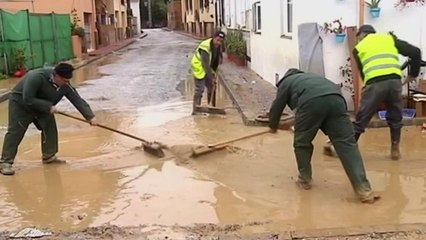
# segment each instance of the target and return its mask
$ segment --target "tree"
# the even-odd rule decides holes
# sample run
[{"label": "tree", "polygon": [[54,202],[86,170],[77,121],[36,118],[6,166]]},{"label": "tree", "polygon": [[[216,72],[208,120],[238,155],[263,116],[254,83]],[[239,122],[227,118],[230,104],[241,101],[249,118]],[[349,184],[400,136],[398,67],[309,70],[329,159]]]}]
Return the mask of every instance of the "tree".
[{"label": "tree", "polygon": [[166,21],[167,19],[167,8],[166,1],[168,0],[154,0],[153,3],[152,10],[152,14],[153,22],[160,23],[162,23]]}]

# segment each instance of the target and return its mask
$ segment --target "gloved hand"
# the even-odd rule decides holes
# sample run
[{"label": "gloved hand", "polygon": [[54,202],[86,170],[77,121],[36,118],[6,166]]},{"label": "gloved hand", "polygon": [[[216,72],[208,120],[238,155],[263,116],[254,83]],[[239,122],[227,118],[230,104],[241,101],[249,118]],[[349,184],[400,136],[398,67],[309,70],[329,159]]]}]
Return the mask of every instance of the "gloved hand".
[{"label": "gloved hand", "polygon": [[50,109],[50,113],[53,114],[58,112],[58,109],[54,106],[53,105]]},{"label": "gloved hand", "polygon": [[93,117],[90,121],[89,119],[89,124],[92,126],[97,126],[97,122],[95,117]]},{"label": "gloved hand", "polygon": [[416,77],[408,76],[404,79],[403,84],[404,85],[408,83],[410,83],[416,81]]}]

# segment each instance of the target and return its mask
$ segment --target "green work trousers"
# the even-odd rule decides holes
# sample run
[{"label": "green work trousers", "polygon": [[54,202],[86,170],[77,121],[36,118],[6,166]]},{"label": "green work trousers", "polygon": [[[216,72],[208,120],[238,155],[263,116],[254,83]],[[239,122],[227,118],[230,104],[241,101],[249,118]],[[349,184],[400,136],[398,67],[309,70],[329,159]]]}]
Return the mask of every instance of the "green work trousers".
[{"label": "green work trousers", "polygon": [[8,128],[6,135],[5,133],[0,163],[9,163],[13,164],[15,158],[17,154],[19,144],[20,144],[28,128],[29,124],[34,123],[39,130],[41,130],[41,137],[42,159],[48,159],[53,156],[58,152],[58,133],[55,119],[53,114],[35,113],[30,111],[22,104],[10,98],[9,103]]},{"label": "green work trousers", "polygon": [[312,142],[320,128],[329,137],[339,157],[345,171],[353,187],[356,192],[362,192],[371,191],[371,187],[369,181],[367,180],[362,158],[355,140],[353,126],[348,115],[345,101],[341,96],[336,94],[317,97],[310,100],[304,104],[296,111],[295,118],[294,149],[299,172],[299,181],[308,182],[312,181],[312,175],[311,160],[313,152],[313,147]]}]

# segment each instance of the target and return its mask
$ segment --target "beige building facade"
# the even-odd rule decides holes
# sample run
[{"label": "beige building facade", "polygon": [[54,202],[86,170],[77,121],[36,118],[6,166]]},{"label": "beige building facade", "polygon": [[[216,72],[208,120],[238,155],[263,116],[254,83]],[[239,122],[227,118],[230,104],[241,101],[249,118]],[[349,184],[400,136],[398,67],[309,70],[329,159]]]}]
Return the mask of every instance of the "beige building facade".
[{"label": "beige building facade", "polygon": [[202,37],[210,37],[213,35],[215,27],[215,19],[216,15],[214,2],[210,0],[182,0],[182,20],[184,27],[185,31],[194,35]]},{"label": "beige building facade", "polygon": [[72,9],[75,9],[79,20],[78,25],[85,30],[84,46],[88,51],[96,49],[100,47],[106,46],[126,38],[127,16],[127,7],[126,0],[31,0],[26,1],[0,1],[0,9],[12,12],[27,9],[32,13],[46,13],[71,14]]}]

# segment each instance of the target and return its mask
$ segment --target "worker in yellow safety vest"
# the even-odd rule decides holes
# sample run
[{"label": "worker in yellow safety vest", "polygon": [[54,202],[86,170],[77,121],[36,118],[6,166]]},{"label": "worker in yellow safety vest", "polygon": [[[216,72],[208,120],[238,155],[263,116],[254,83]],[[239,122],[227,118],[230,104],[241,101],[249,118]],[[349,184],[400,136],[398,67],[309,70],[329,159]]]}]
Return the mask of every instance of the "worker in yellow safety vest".
[{"label": "worker in yellow safety vest", "polygon": [[[358,64],[364,84],[361,95],[360,108],[353,123],[355,132],[355,139],[358,140],[373,116],[377,111],[378,106],[383,102],[386,107],[386,120],[390,129],[391,147],[391,159],[396,160],[400,158],[399,144],[401,135],[402,121],[402,86],[406,83],[414,81],[418,76],[420,71],[421,57],[421,53],[420,49],[406,42],[399,39],[392,33],[384,34],[376,33],[375,29],[370,25],[362,25],[358,31],[357,36],[360,40],[353,51],[353,56]],[[402,75],[399,58],[399,54],[410,58],[407,76],[403,82],[401,81]],[[330,142],[325,148],[326,154],[333,155],[334,149]]]},{"label": "worker in yellow safety vest", "polygon": [[[195,81],[195,87],[193,101],[193,110],[192,115],[197,115],[196,106],[201,104],[202,97],[205,88],[207,88],[208,98],[208,103],[210,103],[211,97],[213,86],[213,84],[217,84],[216,75],[217,70],[219,65],[222,60],[221,46],[223,43],[225,37],[225,33],[221,31],[217,31],[212,38],[209,38],[201,42],[197,48],[191,60],[191,68]],[[215,95],[213,95],[213,107],[215,103]]]}]

